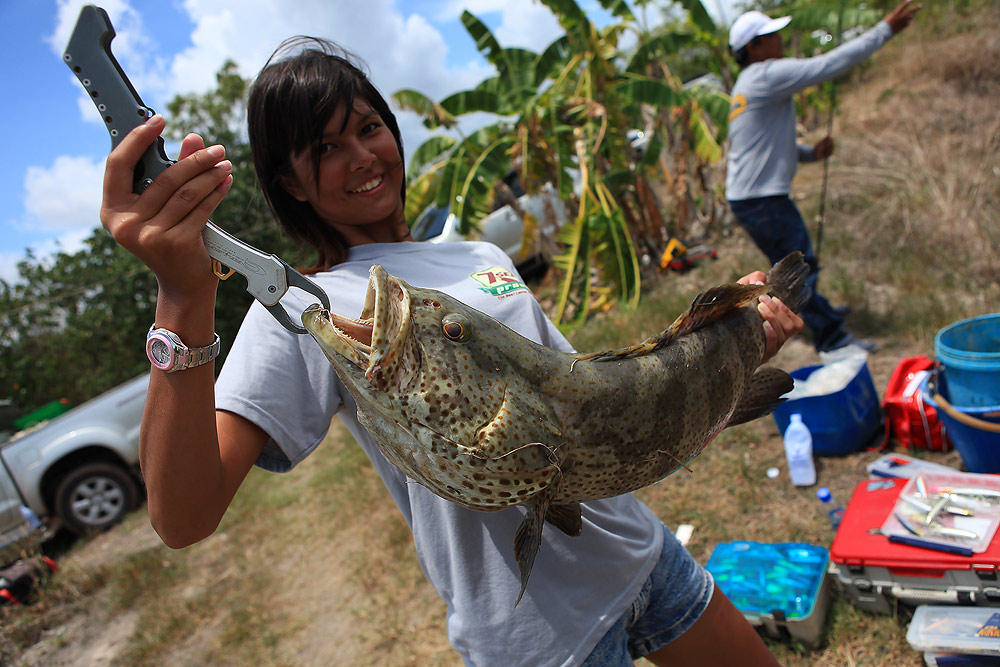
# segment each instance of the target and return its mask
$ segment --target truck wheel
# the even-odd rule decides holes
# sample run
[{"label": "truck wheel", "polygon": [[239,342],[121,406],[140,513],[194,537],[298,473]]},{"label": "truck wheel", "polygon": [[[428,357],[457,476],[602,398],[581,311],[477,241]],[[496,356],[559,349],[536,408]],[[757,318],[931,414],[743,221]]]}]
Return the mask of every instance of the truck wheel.
[{"label": "truck wheel", "polygon": [[107,463],[88,463],[70,472],[59,484],[55,498],[55,511],[64,526],[70,531],[79,535],[89,534],[106,528],[119,521],[136,506],[139,492],[137,482],[127,471],[116,465]]}]

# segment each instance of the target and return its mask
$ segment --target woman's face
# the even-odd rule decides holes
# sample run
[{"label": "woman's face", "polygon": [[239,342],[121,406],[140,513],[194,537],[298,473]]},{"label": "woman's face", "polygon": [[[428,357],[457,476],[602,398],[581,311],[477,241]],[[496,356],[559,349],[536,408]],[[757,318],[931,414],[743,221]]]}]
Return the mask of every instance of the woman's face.
[{"label": "woman's face", "polygon": [[326,124],[320,143],[318,183],[311,154],[307,151],[290,156],[295,178],[286,180],[285,186],[289,193],[300,201],[308,202],[322,219],[343,233],[350,245],[359,235],[369,240],[380,240],[383,232],[391,232],[404,220],[401,190],[404,171],[402,161],[393,134],[375,110],[364,100],[356,99],[350,116],[344,126],[345,107],[335,111]]}]

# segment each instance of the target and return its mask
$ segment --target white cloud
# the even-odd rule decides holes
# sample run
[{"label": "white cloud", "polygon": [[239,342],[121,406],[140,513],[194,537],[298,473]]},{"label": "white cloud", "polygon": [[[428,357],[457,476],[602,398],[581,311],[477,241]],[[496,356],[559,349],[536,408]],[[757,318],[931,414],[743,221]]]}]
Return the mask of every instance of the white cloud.
[{"label": "white cloud", "polygon": [[491,30],[502,47],[521,47],[537,51],[547,46],[563,32],[553,12],[542,4],[533,0],[446,0],[437,16],[441,18],[458,18],[465,9],[485,22],[490,14],[500,13],[500,24]]},{"label": "white cloud", "polygon": [[[456,65],[448,65],[448,46],[438,29],[420,14],[402,15],[393,0],[369,0],[364,3],[331,3],[327,0],[304,0],[280,4],[267,0],[244,0],[236,11],[213,0],[185,0],[183,7],[194,25],[190,46],[175,57],[170,66],[168,98],[180,93],[208,90],[215,86],[215,74],[228,58],[236,62],[243,77],[254,77],[279,44],[290,36],[307,35],[331,39],[363,60],[374,84],[388,100],[395,91],[405,88],[415,89],[436,100],[456,91],[471,88],[491,74],[491,68],[482,60]],[[413,113],[398,113],[406,150],[409,155],[429,134]]]},{"label": "white cloud", "polygon": [[27,167],[24,183],[24,209],[30,219],[24,223],[46,231],[83,229],[91,230],[98,224],[103,180],[104,162],[85,157],[59,156],[49,168],[34,166]]},{"label": "white cloud", "polygon": [[208,89],[215,85],[214,76],[227,57],[237,63],[243,76],[254,76],[281,41],[291,36],[303,34],[331,39],[362,58],[370,69],[373,80],[386,96],[403,87],[427,89],[429,94],[447,93],[475,83],[480,72],[474,68],[447,69],[446,64],[447,46],[439,32],[425,18],[414,14],[404,18],[391,0],[370,0],[364,3],[331,3],[327,0],[304,0],[280,5],[266,0],[245,0],[236,12],[212,0],[186,0],[184,7],[195,26],[191,36],[192,46],[176,56],[172,64],[169,88],[173,93]]}]

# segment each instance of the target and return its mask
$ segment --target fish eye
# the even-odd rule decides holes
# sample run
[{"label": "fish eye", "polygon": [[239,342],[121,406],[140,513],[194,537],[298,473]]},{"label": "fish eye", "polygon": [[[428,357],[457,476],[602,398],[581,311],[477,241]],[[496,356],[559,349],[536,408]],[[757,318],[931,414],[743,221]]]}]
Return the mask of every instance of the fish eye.
[{"label": "fish eye", "polygon": [[444,336],[450,340],[457,342],[463,342],[468,340],[471,330],[469,323],[462,317],[455,314],[448,314],[442,320],[441,325]]}]

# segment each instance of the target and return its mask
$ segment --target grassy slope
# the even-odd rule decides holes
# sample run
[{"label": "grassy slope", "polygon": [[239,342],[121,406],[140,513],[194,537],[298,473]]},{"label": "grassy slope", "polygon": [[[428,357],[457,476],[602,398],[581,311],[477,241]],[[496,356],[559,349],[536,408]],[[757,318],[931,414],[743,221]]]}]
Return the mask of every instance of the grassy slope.
[{"label": "grassy slope", "polygon": [[[256,664],[267,665],[386,664],[457,665],[444,633],[444,606],[422,578],[406,528],[369,464],[337,425],[325,445],[294,472],[280,478],[254,471],[217,534],[192,548],[173,552],[160,545],[141,510],[115,531],[81,543],[60,560],[63,568],[33,607],[0,612],[0,661],[24,664]],[[823,289],[832,300],[852,304],[851,327],[884,343],[870,363],[880,395],[895,363],[903,356],[933,351],[933,332],[958,318],[1000,310],[1000,175],[993,164],[1000,142],[999,16],[990,8],[972,18],[940,17],[933,30],[919,25],[879,53],[871,66],[853,78],[835,129],[839,152],[831,165],[823,255]],[[770,419],[726,431],[690,468],[638,494],[669,524],[693,523],[692,553],[704,564],[716,544],[729,540],[802,541],[828,545],[832,537],[809,490],[794,489],[786,481],[781,441]],[[718,242],[721,258],[683,276],[672,275],[648,292],[639,314],[606,314],[572,337],[578,349],[600,349],[634,341],[664,326],[701,287],[727,281],[760,266],[762,258],[737,229]],[[838,596],[830,612],[824,645],[816,652],[777,643],[772,648],[786,665],[921,665],[920,656],[905,643],[906,619],[866,615]],[[847,457],[820,460],[820,481],[845,500],[876,453],[862,452]],[[807,167],[800,172],[795,189],[808,219],[815,213],[821,181],[819,167]],[[775,362],[788,370],[817,361],[806,341],[796,340],[785,347]],[[957,466],[960,458],[953,452],[932,459]],[[769,481],[764,471],[775,465],[783,476]]]}]

